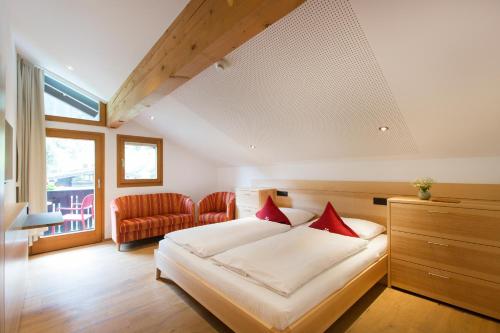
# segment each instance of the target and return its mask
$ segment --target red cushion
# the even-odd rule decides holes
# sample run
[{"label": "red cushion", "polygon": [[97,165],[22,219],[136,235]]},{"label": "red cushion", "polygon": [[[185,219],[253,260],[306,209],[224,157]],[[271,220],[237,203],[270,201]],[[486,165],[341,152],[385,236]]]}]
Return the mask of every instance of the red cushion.
[{"label": "red cushion", "polygon": [[344,223],[330,202],[328,202],[323,213],[319,219],[310,225],[311,228],[315,228],[321,230],[325,230],[330,232],[339,234],[347,236],[355,237],[359,238],[359,236],[348,226]]},{"label": "red cushion", "polygon": [[256,215],[259,219],[275,222],[284,224],[291,225],[290,221],[286,216],[275,204],[269,195],[262,209],[257,212]]}]

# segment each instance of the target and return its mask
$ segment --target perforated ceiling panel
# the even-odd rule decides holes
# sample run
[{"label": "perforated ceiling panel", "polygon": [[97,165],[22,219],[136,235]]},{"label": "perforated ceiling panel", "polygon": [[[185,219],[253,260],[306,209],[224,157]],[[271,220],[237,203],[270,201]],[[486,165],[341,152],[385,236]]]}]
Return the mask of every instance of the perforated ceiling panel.
[{"label": "perforated ceiling panel", "polygon": [[[212,66],[174,92],[173,97],[243,146],[254,145],[258,148],[253,152],[268,162],[321,159],[344,157],[411,154],[416,152],[415,144],[374,56],[369,44],[348,1],[309,0],[296,10],[227,56],[228,65],[224,71],[216,71]],[[391,129],[384,133],[377,130],[381,126],[387,126]]]}]

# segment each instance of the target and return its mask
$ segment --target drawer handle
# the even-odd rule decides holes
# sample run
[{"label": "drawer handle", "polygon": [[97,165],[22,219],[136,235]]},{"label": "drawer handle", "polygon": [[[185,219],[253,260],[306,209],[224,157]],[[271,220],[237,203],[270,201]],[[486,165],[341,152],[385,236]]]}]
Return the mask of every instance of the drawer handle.
[{"label": "drawer handle", "polygon": [[428,275],[434,277],[436,277],[444,279],[449,279],[449,277],[442,275],[437,274],[429,272],[428,271]]},{"label": "drawer handle", "polygon": [[436,245],[441,246],[448,247],[448,244],[439,243],[435,242],[427,241],[428,244],[432,245]]},{"label": "drawer handle", "polygon": [[448,214],[448,212],[446,211],[436,211],[428,210],[427,212],[430,214]]}]

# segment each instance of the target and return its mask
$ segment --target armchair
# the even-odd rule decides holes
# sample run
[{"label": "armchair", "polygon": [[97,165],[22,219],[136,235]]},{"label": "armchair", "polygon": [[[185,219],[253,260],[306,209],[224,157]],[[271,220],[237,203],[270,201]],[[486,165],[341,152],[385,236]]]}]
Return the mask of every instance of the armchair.
[{"label": "armchair", "polygon": [[235,218],[235,196],[234,192],[217,192],[210,194],[198,202],[199,207],[198,212],[198,224],[201,225],[222,222],[232,220]]}]

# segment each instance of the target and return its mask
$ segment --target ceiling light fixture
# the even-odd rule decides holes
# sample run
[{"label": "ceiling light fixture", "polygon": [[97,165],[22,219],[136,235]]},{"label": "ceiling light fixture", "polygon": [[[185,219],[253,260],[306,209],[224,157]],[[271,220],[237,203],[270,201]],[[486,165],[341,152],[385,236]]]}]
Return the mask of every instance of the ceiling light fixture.
[{"label": "ceiling light fixture", "polygon": [[66,68],[71,71],[74,71],[74,67],[70,65],[67,65]]},{"label": "ceiling light fixture", "polygon": [[388,126],[382,126],[378,128],[380,130],[378,131],[385,132],[390,129],[389,128]]},{"label": "ceiling light fixture", "polygon": [[249,147],[250,149],[254,149],[257,147],[254,145],[250,145]]},{"label": "ceiling light fixture", "polygon": [[149,118],[150,120],[154,120],[155,118],[155,117],[151,115]]}]

